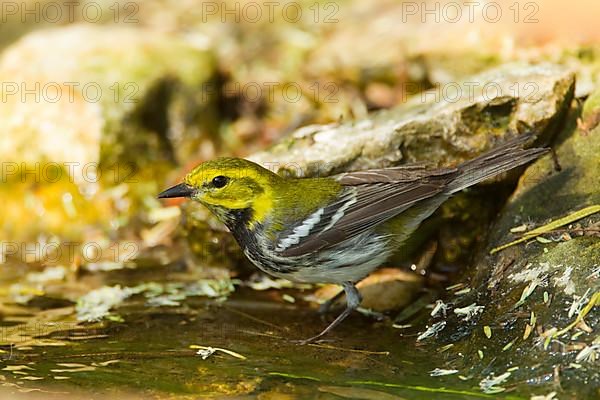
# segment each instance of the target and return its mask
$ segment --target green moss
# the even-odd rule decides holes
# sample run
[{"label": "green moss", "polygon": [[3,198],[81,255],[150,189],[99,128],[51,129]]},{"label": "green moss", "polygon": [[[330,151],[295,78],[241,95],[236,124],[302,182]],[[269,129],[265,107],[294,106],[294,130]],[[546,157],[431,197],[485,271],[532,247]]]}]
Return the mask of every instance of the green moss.
[{"label": "green moss", "polygon": [[[572,331],[553,340],[539,333],[563,329],[575,320],[578,311],[577,302],[586,303],[592,294],[600,291],[600,282],[590,277],[600,264],[600,242],[593,232],[581,236],[586,228],[597,222],[600,218],[596,213],[565,227],[563,231],[543,235],[544,242],[533,240],[510,247],[490,256],[490,249],[518,238],[518,233],[510,233],[511,228],[524,224],[530,228],[542,225],[590,205],[600,204],[600,137],[598,127],[587,133],[578,129],[577,120],[581,115],[582,107],[574,102],[554,143],[561,169],[556,171],[552,158],[548,155],[531,165],[522,176],[518,186],[493,228],[487,248],[479,254],[475,269],[467,273],[475,290],[466,298],[460,300],[460,305],[476,302],[486,307],[480,319],[470,327],[458,320],[445,331],[445,338],[455,344],[455,350],[465,355],[464,366],[473,365],[471,373],[482,374],[478,351],[495,355],[490,369],[496,376],[517,365],[519,370],[512,372],[511,379],[526,380],[545,374],[552,374],[556,366],[566,371],[561,377],[561,387],[566,388],[579,388],[582,383],[598,385],[598,376],[585,366],[571,374],[570,367],[578,351],[567,346],[575,342],[589,344],[595,339],[594,333],[582,332],[576,340],[571,338]],[[589,113],[594,113],[598,107],[598,96],[593,94],[583,107]],[[586,323],[593,328],[600,322],[600,315],[595,311],[586,316]],[[479,327],[488,325],[495,329],[492,339],[486,338]],[[563,236],[565,229],[569,236]]]}]

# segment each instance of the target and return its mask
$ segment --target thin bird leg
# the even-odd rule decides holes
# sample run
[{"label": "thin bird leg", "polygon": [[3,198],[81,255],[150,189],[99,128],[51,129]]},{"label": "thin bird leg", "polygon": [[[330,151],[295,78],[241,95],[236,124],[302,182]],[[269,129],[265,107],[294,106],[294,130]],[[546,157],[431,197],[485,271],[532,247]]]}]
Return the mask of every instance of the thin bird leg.
[{"label": "thin bird leg", "polygon": [[347,305],[345,310],[328,326],[320,333],[317,335],[308,339],[301,341],[300,344],[308,344],[317,340],[325,335],[331,331],[337,326],[346,318],[358,307],[362,300],[361,296],[357,289],[352,282],[345,282],[341,285],[343,286],[347,301]]},{"label": "thin bird leg", "polygon": [[318,311],[319,314],[323,314],[328,313],[335,302],[345,294],[344,290],[340,290],[337,294],[320,305]]}]

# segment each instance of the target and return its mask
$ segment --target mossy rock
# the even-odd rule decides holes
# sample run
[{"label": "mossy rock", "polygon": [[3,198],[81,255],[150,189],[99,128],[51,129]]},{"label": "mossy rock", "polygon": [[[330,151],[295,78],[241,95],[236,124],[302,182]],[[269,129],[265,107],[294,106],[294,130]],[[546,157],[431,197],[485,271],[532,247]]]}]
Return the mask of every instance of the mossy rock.
[{"label": "mossy rock", "polygon": [[475,76],[465,78],[464,82],[442,92],[437,90],[426,92],[413,96],[407,103],[392,109],[374,114],[363,120],[325,125],[312,125],[297,130],[267,151],[250,156],[250,160],[268,165],[276,171],[304,176],[325,176],[347,171],[384,167],[413,162],[427,162],[433,165],[446,165],[461,162],[491,148],[507,134],[525,131],[533,131],[547,141],[549,137],[571,100],[574,88],[574,76],[568,71],[552,64],[531,65],[507,64]]},{"label": "mossy rock", "polygon": [[[211,133],[216,131],[215,99],[206,97],[203,89],[214,79],[215,63],[211,50],[170,35],[125,27],[116,27],[110,30],[88,24],[33,32],[6,49],[0,59],[0,79],[12,85],[3,87],[5,100],[0,115],[3,134],[0,140],[0,156],[5,163],[15,163],[18,170],[7,178],[3,190],[15,193],[29,193],[33,198],[23,207],[22,196],[8,197],[17,203],[19,213],[1,215],[7,239],[35,238],[39,233],[77,238],[89,228],[112,229],[125,226],[136,213],[158,204],[153,199],[168,175],[178,164],[196,157],[206,143],[213,149],[218,139]],[[36,172],[23,177],[25,169],[46,168],[49,164],[60,169],[60,179],[55,180]],[[62,197],[77,206],[69,211],[51,204]]]},{"label": "mossy rock", "polygon": [[[453,308],[459,308],[474,304],[485,307],[482,312],[468,322],[452,317],[437,343],[454,343],[452,352],[461,353],[459,370],[464,374],[482,380],[491,375],[498,377],[510,371],[510,375],[500,386],[510,386],[515,382],[534,381],[542,377],[549,378],[538,382],[548,392],[556,388],[554,382],[559,382],[563,391],[579,398],[593,398],[598,395],[600,380],[597,365],[600,282],[600,236],[598,230],[600,215],[591,207],[600,205],[600,132],[595,115],[599,111],[596,91],[582,106],[576,101],[572,104],[563,129],[554,142],[559,168],[551,155],[543,157],[529,167],[522,176],[518,186],[491,230],[487,244],[478,254],[474,267],[466,270],[464,278],[472,288],[470,294],[453,300]],[[519,239],[524,232],[586,209],[591,213],[549,232],[498,251],[498,247]],[[521,387],[520,392],[527,393],[527,389]]]}]

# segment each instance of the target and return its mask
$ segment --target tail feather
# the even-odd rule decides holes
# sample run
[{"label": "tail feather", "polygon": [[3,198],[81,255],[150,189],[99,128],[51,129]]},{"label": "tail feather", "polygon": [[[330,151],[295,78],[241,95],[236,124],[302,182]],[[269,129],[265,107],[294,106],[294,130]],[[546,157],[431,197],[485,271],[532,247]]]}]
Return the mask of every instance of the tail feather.
[{"label": "tail feather", "polygon": [[524,145],[532,139],[532,135],[522,135],[501,145],[480,156],[466,162],[457,167],[460,173],[448,186],[448,192],[452,194],[485,180],[534,160],[551,150],[548,148],[535,148],[523,149]]}]

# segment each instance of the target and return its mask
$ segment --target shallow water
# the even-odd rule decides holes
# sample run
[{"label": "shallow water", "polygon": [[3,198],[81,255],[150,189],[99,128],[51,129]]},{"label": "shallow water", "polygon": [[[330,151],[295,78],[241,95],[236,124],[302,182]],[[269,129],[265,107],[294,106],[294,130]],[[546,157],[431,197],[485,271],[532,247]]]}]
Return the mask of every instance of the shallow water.
[{"label": "shallow water", "polygon": [[[325,343],[303,346],[296,344],[293,340],[304,338],[324,327],[326,322],[310,307],[276,302],[270,292],[258,292],[243,288],[224,302],[190,297],[179,307],[149,307],[134,299],[118,310],[126,321],[83,325],[70,321],[29,323],[29,330],[22,336],[36,339],[30,347],[24,342],[15,346],[4,346],[2,357],[4,384],[10,392],[31,391],[30,396],[55,394],[62,397],[68,394],[101,397],[106,393],[159,398],[210,396],[221,398],[258,397],[262,399],[313,398],[331,399],[344,398],[422,398],[453,399],[489,397],[476,388],[477,382],[461,381],[456,376],[430,377],[428,372],[443,365],[444,356],[422,346],[415,346],[416,331],[409,328],[405,337],[388,322],[379,322],[359,314],[354,315],[332,334]],[[209,346],[232,351],[234,356],[218,350],[204,360],[191,345]],[[25,327],[14,325],[2,327],[5,338]]]}]

